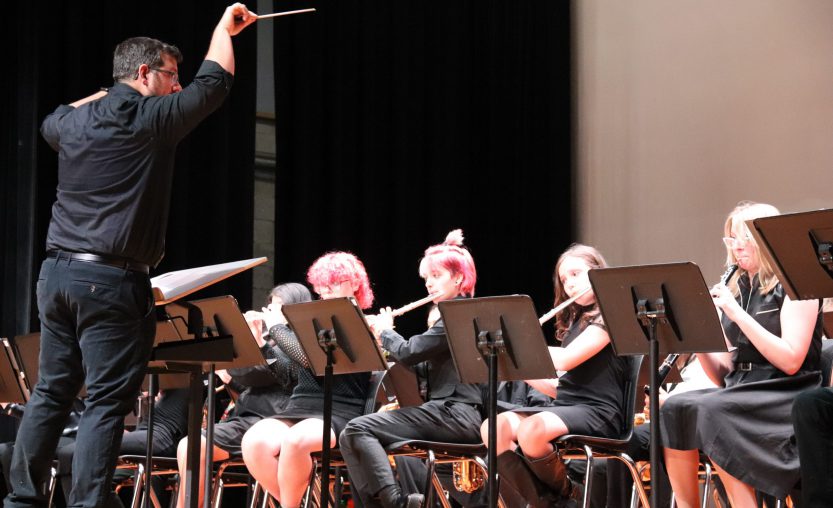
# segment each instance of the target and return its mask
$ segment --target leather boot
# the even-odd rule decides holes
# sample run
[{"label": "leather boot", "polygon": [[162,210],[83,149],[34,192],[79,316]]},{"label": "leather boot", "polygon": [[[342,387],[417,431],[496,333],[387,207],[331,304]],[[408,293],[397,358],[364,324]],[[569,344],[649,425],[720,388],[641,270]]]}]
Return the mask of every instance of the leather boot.
[{"label": "leather boot", "polygon": [[511,450],[498,456],[498,472],[500,493],[509,508],[550,508],[557,505],[560,500],[559,496],[548,487],[545,483],[541,482],[531,470],[523,457]]},{"label": "leather boot", "polygon": [[545,457],[535,459],[531,459],[527,457],[523,457],[529,468],[539,480],[545,484],[561,497],[568,497],[573,493],[572,485],[567,475],[567,470],[566,466],[560,457],[557,449]]}]

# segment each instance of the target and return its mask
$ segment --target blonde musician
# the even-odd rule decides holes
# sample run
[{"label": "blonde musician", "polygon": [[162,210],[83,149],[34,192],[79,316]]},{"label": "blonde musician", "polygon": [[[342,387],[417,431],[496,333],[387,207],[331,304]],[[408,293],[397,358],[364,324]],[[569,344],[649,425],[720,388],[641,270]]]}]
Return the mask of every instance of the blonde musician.
[{"label": "blonde musician", "polygon": [[698,506],[697,471],[700,451],[707,455],[716,467],[733,506],[742,508],[757,506],[755,490],[779,498],[786,497],[799,479],[799,467],[790,416],[794,398],[802,391],[819,386],[821,377],[818,370],[822,335],[818,300],[793,301],[787,295],[747,229],[746,221],[780,213],[774,206],[757,203],[741,203],[728,216],[724,226],[727,265],[738,264],[739,270],[727,285],[719,284],[710,290],[716,306],[721,313],[724,333],[733,350],[729,353],[698,354],[703,368],[714,382],[723,387],[691,392],[668,398],[660,410],[660,420],[665,462],[678,505],[684,508]]},{"label": "blonde musician", "polygon": [[[550,406],[522,408],[500,414],[497,418],[498,435],[497,440],[498,465],[501,478],[512,487],[533,506],[552,506],[560,498],[570,497],[572,489],[564,465],[551,444],[553,439],[568,433],[613,437],[617,437],[622,427],[625,376],[625,362],[614,354],[607,331],[601,319],[592,289],[580,296],[557,316],[556,332],[562,346],[549,348],[556,370],[567,372],[558,379],[528,381],[533,387],[554,398]],[[604,268],[606,264],[598,249],[575,243],[559,257],[553,278],[556,306],[589,287],[588,272],[591,268]],[[482,442],[488,443],[488,420],[481,427]]]},{"label": "blonde musician", "polygon": [[[418,494],[404,495],[396,481],[384,447],[395,442],[414,439],[463,443],[476,443],[481,420],[480,411],[482,400],[479,386],[460,383],[450,353],[442,320],[438,320],[425,332],[406,339],[393,330],[393,320],[390,309],[385,309],[371,323],[382,345],[390,354],[390,358],[407,365],[423,364],[427,373],[427,402],[421,405],[360,417],[350,422],[340,437],[341,452],[346,461],[351,478],[354,497],[359,496],[364,506],[403,507],[421,507],[423,495]],[[462,231],[456,230],[449,234],[444,243],[429,247],[419,265],[419,271],[429,294],[438,294],[435,302],[461,297],[473,296],[476,280],[475,264],[470,254],[462,245]]]},{"label": "blonde musician", "polygon": [[[312,374],[309,362],[293,332],[283,324],[270,328],[270,335],[283,352],[299,365],[298,383],[285,409],[277,414],[253,425],[244,435],[242,441],[243,459],[250,472],[270,494],[278,500],[283,508],[298,508],[307,485],[312,465],[311,453],[322,450],[324,392],[323,379]],[[354,297],[360,308],[369,308],[373,301],[373,295],[364,265],[352,254],[345,252],[332,252],[321,257],[309,268],[307,279],[321,299]],[[331,434],[331,446],[335,446],[338,435],[350,419],[362,415],[369,388],[370,373],[336,375],[333,379],[333,406]]]}]

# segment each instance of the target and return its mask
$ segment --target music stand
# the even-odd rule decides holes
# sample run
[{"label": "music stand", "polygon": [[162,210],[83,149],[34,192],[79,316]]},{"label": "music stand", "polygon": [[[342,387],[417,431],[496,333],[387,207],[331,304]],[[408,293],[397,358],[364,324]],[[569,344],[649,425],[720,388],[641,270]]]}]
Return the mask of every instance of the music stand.
[{"label": "music stand", "polygon": [[778,278],[790,298],[794,300],[819,299],[833,296],[833,209],[820,210],[760,218],[745,222],[763,254],[769,259]]},{"label": "music stand", "polygon": [[[657,374],[660,353],[718,352],[727,350],[723,333],[713,301],[697,264],[691,262],[598,269],[589,270],[589,277],[616,355],[649,355],[650,403],[655,412],[650,422],[650,458],[652,471],[658,471],[660,434],[659,425],[659,390]],[[658,477],[651,475],[651,506],[658,506]]]},{"label": "music stand", "polygon": [[0,353],[0,400],[4,403],[14,403],[21,404],[27,401],[30,393],[25,384],[13,350],[7,338],[2,338],[2,347],[3,353]]},{"label": "music stand", "polygon": [[323,508],[327,508],[329,504],[329,482],[330,440],[332,409],[332,380],[334,372],[338,374],[344,374],[386,370],[387,365],[382,352],[367,324],[361,311],[352,298],[336,298],[282,306],[282,312],[297,336],[315,375],[324,377],[324,420],[322,440],[322,481],[321,492]]},{"label": "music stand", "polygon": [[497,491],[496,473],[497,469],[496,438],[497,392],[498,380],[512,381],[517,380],[553,378],[557,376],[532,300],[527,295],[514,295],[467,299],[457,299],[440,302],[438,306],[442,317],[453,360],[461,382],[468,384],[489,382],[488,417],[489,421],[488,452],[488,502],[490,508],[495,508],[497,501]]},{"label": "music stand", "polygon": [[[266,364],[254,337],[234,298],[229,295],[187,302],[174,302],[165,306],[166,318],[157,328],[158,345],[154,349],[148,366],[151,373],[185,372],[189,374],[188,448],[187,452],[185,505],[192,507],[197,507],[199,485],[196,475],[199,471],[200,435],[203,393],[202,373],[208,373],[207,401],[208,409],[206,430],[204,502],[207,507],[210,502],[211,475],[213,460],[214,388],[214,372],[216,368],[224,369],[247,367]],[[148,411],[149,423],[146,474],[152,472],[151,453],[153,404]],[[150,380],[150,393],[156,391],[154,374]]]}]

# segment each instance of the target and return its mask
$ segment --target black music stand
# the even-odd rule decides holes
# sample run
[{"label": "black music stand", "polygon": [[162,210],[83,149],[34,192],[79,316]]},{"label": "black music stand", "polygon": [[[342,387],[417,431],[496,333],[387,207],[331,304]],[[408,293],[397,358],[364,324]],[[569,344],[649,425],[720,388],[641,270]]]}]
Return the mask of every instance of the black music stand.
[{"label": "black music stand", "polygon": [[493,508],[497,505],[497,490],[496,473],[497,469],[496,438],[497,392],[498,380],[512,381],[517,380],[553,378],[557,376],[532,300],[527,295],[514,295],[469,299],[459,299],[440,302],[438,307],[441,313],[454,363],[462,383],[489,383],[488,416],[489,421],[488,452],[488,507]]},{"label": "black music stand", "polygon": [[[616,355],[649,355],[650,403],[655,413],[650,422],[650,459],[652,471],[657,471],[660,441],[659,418],[659,390],[657,373],[660,353],[726,352],[727,348],[716,308],[698,266],[691,262],[589,270],[589,277]],[[651,475],[651,506],[658,506],[658,477]]]},{"label": "black music stand", "polygon": [[794,300],[819,299],[833,296],[833,209],[820,210],[760,218],[745,222],[763,254],[770,260],[778,278],[790,298]]},{"label": "black music stand", "polygon": [[[203,388],[202,375],[208,372],[207,402],[208,408],[206,432],[204,503],[207,508],[210,502],[211,484],[210,478],[213,465],[214,369],[240,368],[266,364],[262,354],[234,298],[229,295],[195,301],[170,303],[165,306],[167,317],[163,323],[157,325],[157,345],[154,349],[149,364],[151,375],[149,393],[156,392],[155,374],[171,372],[189,374],[188,448],[187,452],[185,505],[193,508],[197,507],[199,486],[197,478],[200,449],[200,434],[202,415]],[[149,415],[146,475],[152,472],[151,454],[153,405],[149,404]],[[147,489],[150,482],[149,475],[145,484]]]},{"label": "black music stand", "polygon": [[321,492],[323,508],[329,508],[329,484],[330,438],[332,411],[332,379],[334,374],[344,374],[386,370],[387,366],[384,356],[360,310],[352,298],[336,298],[282,306],[282,312],[297,336],[310,364],[313,373],[317,376],[324,376],[324,422],[322,436],[322,481]]},{"label": "black music stand", "polygon": [[2,353],[0,353],[0,402],[21,404],[27,401],[30,393],[24,381],[24,377],[17,361],[11,345],[7,338],[2,338]]}]

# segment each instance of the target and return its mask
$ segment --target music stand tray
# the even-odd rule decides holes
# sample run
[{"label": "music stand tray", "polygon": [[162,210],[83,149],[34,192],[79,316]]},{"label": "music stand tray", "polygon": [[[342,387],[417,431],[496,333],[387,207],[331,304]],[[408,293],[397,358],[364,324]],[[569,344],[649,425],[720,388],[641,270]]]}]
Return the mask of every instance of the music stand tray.
[{"label": "music stand tray", "polygon": [[768,258],[780,282],[791,299],[795,300],[816,299],[833,297],[833,209],[828,209],[753,219],[745,223],[760,247],[760,251]]},{"label": "music stand tray", "polygon": [[[659,408],[657,372],[660,354],[728,351],[716,308],[697,264],[688,262],[613,268],[591,269],[588,274],[615,352],[619,355],[649,354],[650,402],[652,408]],[[656,471],[659,458],[659,419],[653,416],[650,423],[651,438],[650,451],[652,470]],[[652,476],[651,505],[656,506],[658,489],[657,478]]]},{"label": "music stand tray", "polygon": [[488,416],[489,421],[488,452],[489,467],[488,490],[489,508],[497,505],[497,489],[496,468],[491,464],[497,464],[496,443],[497,388],[498,380],[512,381],[517,380],[553,378],[557,376],[532,300],[527,295],[513,295],[468,299],[457,299],[440,302],[438,306],[441,313],[454,363],[462,383],[489,383]]},{"label": "music stand tray", "polygon": [[381,349],[374,338],[362,313],[352,298],[336,298],[282,306],[282,312],[297,336],[310,364],[311,369],[316,376],[324,376],[324,421],[322,437],[322,507],[329,508],[329,489],[330,437],[332,406],[332,379],[334,374],[347,374],[386,370],[387,365]]}]

